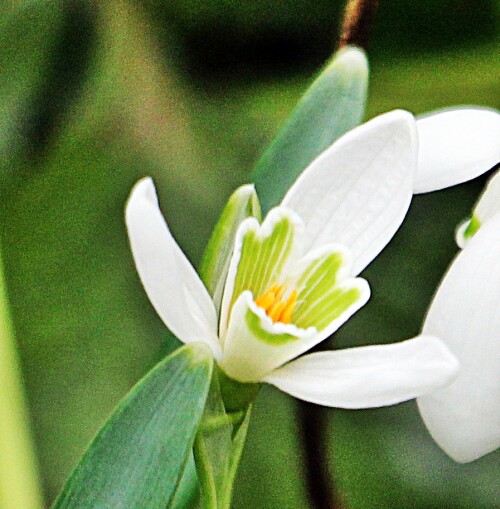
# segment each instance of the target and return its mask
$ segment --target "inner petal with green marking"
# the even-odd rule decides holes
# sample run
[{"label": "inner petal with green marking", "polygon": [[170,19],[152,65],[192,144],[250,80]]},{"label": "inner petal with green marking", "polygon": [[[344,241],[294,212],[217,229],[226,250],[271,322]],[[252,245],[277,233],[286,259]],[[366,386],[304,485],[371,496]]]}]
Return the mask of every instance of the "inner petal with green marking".
[{"label": "inner petal with green marking", "polygon": [[297,265],[302,265],[302,271],[297,277],[289,276],[284,284],[273,283],[267,290],[255,298],[255,303],[264,310],[271,320],[275,323],[293,324],[302,329],[313,327],[320,331],[338,317],[361,297],[361,291],[357,286],[343,285],[336,284],[342,280],[340,269],[345,266],[346,254],[337,246],[333,246],[328,250],[322,249],[318,256],[309,257]]},{"label": "inner petal with green marking", "polygon": [[241,254],[238,264],[231,304],[231,306],[243,291],[250,290],[255,297],[268,290],[270,286],[276,283],[281,275],[285,265],[293,253],[297,238],[297,230],[300,224],[298,219],[285,213],[282,209],[274,209],[268,216],[262,226],[257,226],[250,228],[242,235]]},{"label": "inner petal with green marking", "polygon": [[244,382],[257,381],[274,369],[311,348],[334,332],[354,313],[365,304],[369,297],[369,287],[364,279],[350,277],[351,262],[349,253],[344,247],[334,244],[325,245],[304,255],[301,248],[301,221],[294,213],[280,207],[271,211],[261,225],[255,218],[246,219],[240,227],[226,285],[221,315],[221,340],[223,351],[221,366],[229,376]]},{"label": "inner petal with green marking", "polygon": [[323,330],[355,304],[362,296],[362,290],[358,283],[359,279],[348,278],[350,266],[349,252],[340,245],[330,244],[302,256],[300,246],[302,225],[300,219],[293,213],[284,208],[276,208],[271,211],[261,226],[255,218],[247,220],[240,230],[233,262],[232,287],[230,283],[226,288],[226,312],[229,319],[235,302],[243,292],[250,292],[256,305],[265,312],[271,324],[291,324],[300,329],[315,328],[318,332]]}]

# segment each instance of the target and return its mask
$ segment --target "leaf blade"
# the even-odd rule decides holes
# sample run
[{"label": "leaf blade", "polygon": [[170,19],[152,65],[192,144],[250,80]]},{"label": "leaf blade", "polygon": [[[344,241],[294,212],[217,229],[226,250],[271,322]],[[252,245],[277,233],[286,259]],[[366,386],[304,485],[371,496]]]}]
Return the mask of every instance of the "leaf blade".
[{"label": "leaf blade", "polygon": [[210,383],[213,362],[209,352],[194,345],[188,345],[178,350],[158,364],[121,402],[112,416],[100,431],[69,479],[53,509],[108,507],[139,509],[145,507],[163,509],[173,500],[192,446],[199,420],[202,414]]},{"label": "leaf blade", "polygon": [[274,141],[258,162],[254,175],[254,180],[264,213],[280,202],[286,192],[301,172],[323,151],[342,135],[360,123],[364,113],[368,83],[368,65],[364,51],[354,47],[347,47],[338,52],[305,94]]}]

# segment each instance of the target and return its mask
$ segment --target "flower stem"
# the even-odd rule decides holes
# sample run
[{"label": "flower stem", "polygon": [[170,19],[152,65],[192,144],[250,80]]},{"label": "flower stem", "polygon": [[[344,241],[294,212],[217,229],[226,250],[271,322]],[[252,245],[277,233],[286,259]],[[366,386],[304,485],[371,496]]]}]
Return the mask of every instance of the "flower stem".
[{"label": "flower stem", "polygon": [[344,17],[340,33],[339,48],[349,45],[355,45],[364,49],[367,49],[373,23],[378,5],[378,0],[348,0],[345,10]]},{"label": "flower stem", "polygon": [[26,409],[20,373],[11,326],[6,294],[3,278],[3,272],[0,258],[0,406],[1,410],[0,429],[0,507],[12,509],[41,509],[43,505],[35,457],[29,430],[28,417]]},{"label": "flower stem", "polygon": [[201,499],[203,509],[218,509],[216,485],[207,449],[205,443],[202,431],[200,430],[196,436],[193,448],[194,457],[201,491]]},{"label": "flower stem", "polygon": [[248,428],[248,424],[251,412],[248,411],[242,424],[239,428],[233,441],[232,453],[229,461],[228,470],[223,492],[221,498],[220,509],[230,509],[234,483],[237,471],[241,458],[246,438]]},{"label": "flower stem", "polygon": [[234,415],[230,414],[216,418],[205,419],[201,424],[197,434],[193,448],[194,456],[200,485],[202,509],[230,509],[234,482],[241,457],[246,437],[250,415],[249,407],[242,417],[239,413]]}]

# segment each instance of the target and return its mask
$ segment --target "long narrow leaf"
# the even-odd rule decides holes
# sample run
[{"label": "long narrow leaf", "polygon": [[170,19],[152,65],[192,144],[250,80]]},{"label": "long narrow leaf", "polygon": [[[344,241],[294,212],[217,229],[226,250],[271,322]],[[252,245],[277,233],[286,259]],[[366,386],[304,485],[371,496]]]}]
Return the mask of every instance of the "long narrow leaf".
[{"label": "long narrow leaf", "polygon": [[254,178],[263,213],[279,203],[286,192],[298,176],[313,160],[339,137],[360,123],[364,113],[368,82],[368,66],[364,51],[354,47],[346,47],[338,52],[305,94],[276,138],[257,165]]},{"label": "long narrow leaf", "polygon": [[84,508],[165,509],[172,501],[191,450],[199,420],[202,414],[210,383],[213,362],[209,352],[195,344],[180,349],[157,365],[121,402],[115,412],[98,434],[68,481],[53,509]]}]

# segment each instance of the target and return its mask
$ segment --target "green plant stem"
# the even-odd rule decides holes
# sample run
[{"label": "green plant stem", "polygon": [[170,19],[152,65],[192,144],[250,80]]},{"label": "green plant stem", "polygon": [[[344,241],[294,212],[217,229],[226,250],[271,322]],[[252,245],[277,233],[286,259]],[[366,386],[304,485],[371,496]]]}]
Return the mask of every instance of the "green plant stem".
[{"label": "green plant stem", "polygon": [[220,503],[220,509],[230,509],[234,483],[238,467],[240,462],[246,438],[248,427],[248,420],[249,422],[251,412],[249,410],[242,425],[238,431],[234,441],[234,446],[233,453],[230,459],[226,480]]},{"label": "green plant stem", "polygon": [[216,430],[224,426],[231,425],[235,425],[242,421],[245,415],[243,411],[235,412],[236,413],[226,414],[206,419],[201,423],[201,430],[205,433],[211,432]]},{"label": "green plant stem", "polygon": [[[249,407],[245,413],[239,412],[209,419],[202,423],[198,431],[193,448],[194,457],[200,485],[202,505],[203,509],[230,509],[234,482],[245,442],[251,411]],[[233,428],[233,435],[226,453],[227,462],[224,463],[224,475],[222,479],[219,472],[214,471],[214,466],[207,447],[207,442],[222,429],[229,425]]]},{"label": "green plant stem", "polygon": [[203,509],[218,509],[216,484],[207,450],[205,444],[202,430],[199,430],[195,439],[193,450],[197,473],[200,485],[202,505]]},{"label": "green plant stem", "polygon": [[43,504],[36,462],[29,429],[29,423],[22,386],[20,373],[10,320],[6,293],[4,285],[2,265],[0,260],[0,416],[0,509],[43,509]]}]

